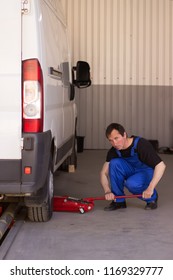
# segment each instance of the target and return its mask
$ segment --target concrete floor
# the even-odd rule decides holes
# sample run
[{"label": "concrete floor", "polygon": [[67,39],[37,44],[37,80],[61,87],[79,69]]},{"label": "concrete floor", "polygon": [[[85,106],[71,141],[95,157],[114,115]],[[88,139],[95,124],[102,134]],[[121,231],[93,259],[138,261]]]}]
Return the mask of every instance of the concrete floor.
[{"label": "concrete floor", "polygon": [[[23,225],[12,246],[7,255],[6,259],[17,260],[41,260],[131,260],[135,259],[142,260],[160,260],[173,259],[173,220],[172,216],[173,210],[173,196],[172,177],[173,155],[161,155],[167,166],[166,172],[158,187],[159,197],[159,205],[158,209],[151,211],[143,210],[145,203],[137,199],[127,199],[127,209],[123,209],[111,212],[106,212],[102,209],[110,202],[102,201],[96,201],[94,209],[90,212],[84,214],[65,212],[54,212],[53,217],[48,223],[33,223],[27,220]],[[58,171],[54,176],[55,182],[55,195],[66,195],[80,198],[104,195],[99,182],[99,173],[106,156],[106,151],[102,150],[84,150],[83,153],[78,154],[78,170],[74,173],[62,173]]]}]

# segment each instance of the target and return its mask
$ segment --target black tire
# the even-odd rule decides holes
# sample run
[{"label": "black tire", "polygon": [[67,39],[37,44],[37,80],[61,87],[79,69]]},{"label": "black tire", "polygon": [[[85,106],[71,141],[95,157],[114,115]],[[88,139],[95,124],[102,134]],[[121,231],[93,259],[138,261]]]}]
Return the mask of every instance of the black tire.
[{"label": "black tire", "polygon": [[46,222],[50,220],[52,216],[53,210],[53,175],[51,170],[49,170],[47,176],[47,177],[44,188],[46,188],[47,192],[46,198],[42,205],[40,206],[28,207],[28,217],[31,221],[36,222]]}]

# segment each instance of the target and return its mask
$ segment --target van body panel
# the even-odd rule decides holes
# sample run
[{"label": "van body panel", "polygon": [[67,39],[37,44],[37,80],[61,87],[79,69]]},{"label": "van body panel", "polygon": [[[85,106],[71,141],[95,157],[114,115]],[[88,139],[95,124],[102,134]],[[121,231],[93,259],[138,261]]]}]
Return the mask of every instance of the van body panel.
[{"label": "van body panel", "polygon": [[0,51],[0,159],[11,160],[16,160],[21,159],[21,2],[17,0],[11,1],[10,6],[8,1],[2,0],[1,2],[0,17],[1,21],[5,23],[0,25],[1,46]]},{"label": "van body panel", "polygon": [[[19,194],[23,195],[34,194],[44,185],[49,167],[51,157],[54,157],[52,169],[55,171],[66,158],[71,154],[75,136],[75,120],[77,116],[75,101],[70,99],[70,86],[72,82],[71,67],[66,25],[64,21],[62,11],[60,8],[59,2],[46,0],[33,0],[29,1],[29,9],[26,13],[21,10],[22,1],[19,0],[1,1],[0,20],[4,22],[0,26],[1,43],[2,47],[0,53],[1,64],[0,69],[0,156],[0,194]],[[39,63],[43,77],[43,117],[43,131],[39,133],[22,133],[22,62],[36,59]],[[30,168],[31,173],[27,174],[24,168]],[[53,149],[54,155],[50,155]]]},{"label": "van body panel", "polygon": [[[41,19],[42,23],[40,26],[40,33],[42,37],[42,42],[45,43],[41,46],[44,50],[45,57],[43,57],[43,70],[44,76],[46,80],[45,87],[45,114],[46,118],[44,118],[44,132],[51,127],[52,135],[54,135],[54,139],[57,150],[70,139],[74,134],[74,129],[76,113],[75,111],[74,100],[70,102],[70,92],[71,74],[70,56],[67,37],[67,31],[65,23],[62,18],[58,5],[56,5],[56,1],[52,1],[52,5],[49,1],[40,1],[41,13],[42,14]],[[52,74],[50,69],[54,69],[54,73],[59,73],[57,74]]]}]

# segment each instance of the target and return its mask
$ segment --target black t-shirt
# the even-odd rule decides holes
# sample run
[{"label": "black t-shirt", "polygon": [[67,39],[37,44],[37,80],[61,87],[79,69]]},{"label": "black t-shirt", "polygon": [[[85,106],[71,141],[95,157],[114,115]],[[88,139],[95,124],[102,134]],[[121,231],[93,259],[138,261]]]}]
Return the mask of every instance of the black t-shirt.
[{"label": "black t-shirt", "polygon": [[[140,161],[144,163],[150,167],[155,168],[156,165],[162,161],[162,160],[154,149],[151,143],[147,140],[143,138],[140,138],[137,144],[136,151],[140,160]],[[133,141],[131,145],[126,149],[122,150],[120,150],[120,152],[123,158],[130,157],[131,155],[131,148],[132,148],[134,144],[134,139],[137,137],[135,136],[131,136],[133,137]],[[111,159],[119,157],[114,147],[112,147],[108,152],[107,155],[106,160],[108,163]]]}]

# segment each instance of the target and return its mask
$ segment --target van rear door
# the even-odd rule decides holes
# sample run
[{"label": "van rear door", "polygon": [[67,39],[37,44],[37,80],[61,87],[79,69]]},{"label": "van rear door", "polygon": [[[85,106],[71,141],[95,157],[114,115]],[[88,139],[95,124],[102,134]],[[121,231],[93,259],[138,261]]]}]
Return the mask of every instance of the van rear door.
[{"label": "van rear door", "polygon": [[0,19],[0,36],[1,40],[0,53],[0,161],[5,160],[21,159],[21,1],[19,0],[1,0]]}]

